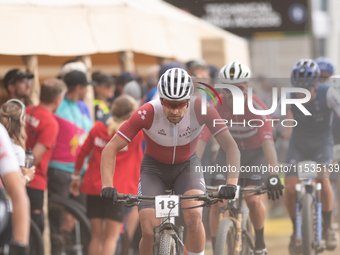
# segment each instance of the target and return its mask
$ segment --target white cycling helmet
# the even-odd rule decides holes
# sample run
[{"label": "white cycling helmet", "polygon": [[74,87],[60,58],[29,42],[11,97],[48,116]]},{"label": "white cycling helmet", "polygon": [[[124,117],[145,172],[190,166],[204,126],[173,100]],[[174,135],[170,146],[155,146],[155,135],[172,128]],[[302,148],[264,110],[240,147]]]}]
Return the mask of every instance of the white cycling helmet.
[{"label": "white cycling helmet", "polygon": [[179,101],[189,99],[193,92],[194,87],[193,86],[192,80],[189,74],[184,70],[180,68],[171,68],[164,73],[160,78],[157,88],[160,97],[165,99],[175,101]]},{"label": "white cycling helmet", "polygon": [[247,83],[251,75],[251,72],[248,66],[239,62],[235,61],[222,67],[219,73],[219,77],[222,81],[234,84],[243,83]]}]

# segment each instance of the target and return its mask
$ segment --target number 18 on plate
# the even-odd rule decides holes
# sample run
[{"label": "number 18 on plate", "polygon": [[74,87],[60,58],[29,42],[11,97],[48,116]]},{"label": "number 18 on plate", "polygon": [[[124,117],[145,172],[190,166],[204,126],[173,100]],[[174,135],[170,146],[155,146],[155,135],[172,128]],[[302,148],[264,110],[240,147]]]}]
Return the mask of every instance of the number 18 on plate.
[{"label": "number 18 on plate", "polygon": [[155,206],[156,218],[172,217],[176,217],[179,216],[179,197],[175,195],[163,195],[159,196],[155,196]]}]

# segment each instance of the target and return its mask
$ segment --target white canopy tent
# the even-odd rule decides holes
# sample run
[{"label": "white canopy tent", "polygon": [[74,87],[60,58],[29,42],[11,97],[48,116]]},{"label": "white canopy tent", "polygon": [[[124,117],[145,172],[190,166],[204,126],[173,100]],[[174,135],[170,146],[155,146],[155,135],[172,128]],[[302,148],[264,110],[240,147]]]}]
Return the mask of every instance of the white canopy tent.
[{"label": "white canopy tent", "polygon": [[0,0],[0,30],[3,36],[0,45],[0,54],[13,55],[48,55],[52,56],[87,55],[98,53],[104,53],[124,51],[130,51],[167,58],[173,58],[183,61],[202,58],[202,40],[221,39],[234,49],[239,48],[238,56],[248,63],[248,45],[245,40],[212,25],[163,1],[151,0]]}]

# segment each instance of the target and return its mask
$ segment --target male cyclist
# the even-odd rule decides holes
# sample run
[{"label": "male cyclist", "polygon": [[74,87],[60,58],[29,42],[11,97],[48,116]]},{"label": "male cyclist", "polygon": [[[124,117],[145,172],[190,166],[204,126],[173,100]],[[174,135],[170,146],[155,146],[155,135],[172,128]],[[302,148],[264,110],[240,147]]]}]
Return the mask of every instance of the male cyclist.
[{"label": "male cyclist", "polygon": [[[321,163],[331,163],[333,156],[333,146],[332,127],[331,129],[333,111],[340,117],[340,96],[335,89],[320,83],[319,82],[320,70],[318,65],[314,60],[308,59],[300,59],[293,68],[291,75],[291,83],[296,87],[304,88],[310,91],[311,99],[303,105],[312,115],[305,115],[294,105],[291,106],[291,111],[297,123],[293,130],[289,143],[286,162],[291,164],[295,164],[304,160],[312,160]],[[333,250],[337,247],[337,240],[334,232],[331,227],[331,220],[333,197],[332,190],[329,177],[320,177],[315,180],[322,185],[321,195],[322,205],[323,231],[322,235],[326,243],[326,249]],[[301,252],[300,247],[296,246],[295,239],[295,205],[296,201],[295,186],[300,181],[297,177],[297,172],[292,171],[285,174],[285,204],[293,223],[294,230],[290,241],[289,248],[290,254],[298,254]],[[304,98],[306,94],[300,93],[292,93],[291,98]]]},{"label": "male cyclist", "polygon": [[[232,136],[235,140],[241,153],[241,171],[239,184],[244,187],[253,187],[266,183],[270,193],[267,195],[274,200],[282,194],[283,187],[277,173],[271,172],[269,177],[267,172],[262,172],[261,167],[268,165],[274,168],[277,164],[277,156],[273,140],[271,122],[266,121],[267,115],[255,115],[249,110],[247,102],[247,96],[248,82],[251,72],[248,66],[239,62],[233,62],[221,68],[219,78],[222,83],[226,82],[230,85],[234,85],[243,92],[245,99],[245,111],[244,115],[233,115],[233,96],[229,89],[225,88],[220,96],[222,103],[215,106],[221,118],[228,121],[228,127]],[[244,198],[250,211],[250,217],[254,226],[256,239],[254,254],[258,255],[267,254],[266,245],[264,241],[264,225],[266,210],[260,196],[251,196]],[[210,228],[212,239],[212,244],[214,249],[216,237],[218,230],[219,219],[218,217],[220,204],[214,204],[210,212]],[[268,110],[263,101],[253,93],[252,98],[252,103],[255,109],[260,110]],[[212,185],[224,185],[228,177],[222,173],[217,173],[212,180]],[[216,163],[221,166],[229,164],[229,158],[226,159],[225,154],[223,155],[220,150],[216,159]],[[247,173],[242,171],[242,167],[251,167],[258,166],[258,172],[253,172]],[[199,146],[208,140],[207,132],[204,128]],[[262,121],[263,125],[259,124],[258,120]],[[253,119],[257,120],[252,123]]]},{"label": "male cyclist", "polygon": [[[205,192],[205,185],[202,173],[198,173],[200,178],[189,177],[194,166],[200,166],[200,160],[195,151],[199,135],[205,124],[206,124],[230,160],[230,164],[238,170],[240,158],[237,146],[230,134],[226,125],[213,126],[213,120],[220,118],[216,110],[212,107],[208,107],[206,115],[201,115],[201,103],[200,98],[191,97],[193,90],[193,83],[191,77],[182,68],[172,68],[165,72],[160,78],[158,85],[159,98],[143,105],[133,114],[129,120],[122,125],[117,133],[102,152],[101,172],[102,176],[102,198],[117,200],[117,190],[112,187],[112,183],[115,165],[115,156],[118,151],[128,145],[138,132],[143,129],[146,143],[146,151],[142,162],[138,194],[151,196],[163,194],[169,186],[173,186],[175,193],[187,195],[194,194],[201,194]],[[204,255],[205,233],[202,221],[202,207],[183,211],[185,221],[187,228],[186,247],[190,255]],[[154,239],[153,227],[160,224],[160,219],[156,219],[154,205],[149,203],[141,202],[139,206],[139,214],[142,231],[142,238],[140,244],[140,255],[152,255],[152,250]],[[221,198],[229,199],[235,196],[238,173],[233,173],[233,178],[229,178],[227,184],[219,189]],[[202,203],[195,201],[187,201],[180,206],[187,207],[200,205]]]},{"label": "male cyclist", "polygon": [[325,81],[333,75],[335,71],[335,67],[333,63],[330,59],[323,57],[318,57],[320,58],[316,58],[315,61],[318,65],[320,70],[320,74],[319,81],[321,83],[325,83]]}]

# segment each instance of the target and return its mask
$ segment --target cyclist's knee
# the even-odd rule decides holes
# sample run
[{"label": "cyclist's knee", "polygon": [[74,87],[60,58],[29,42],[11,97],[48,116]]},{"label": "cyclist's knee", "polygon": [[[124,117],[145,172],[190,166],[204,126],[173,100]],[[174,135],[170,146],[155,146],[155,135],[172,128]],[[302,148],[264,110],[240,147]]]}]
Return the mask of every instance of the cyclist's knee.
[{"label": "cyclist's knee", "polygon": [[143,228],[142,231],[142,237],[144,242],[153,243],[154,241],[154,233],[152,228]]},{"label": "cyclist's knee", "polygon": [[262,202],[261,197],[259,196],[251,196],[253,197],[249,197],[245,199],[248,207],[250,210],[253,209],[259,208],[261,206]]},{"label": "cyclist's knee", "polygon": [[189,232],[192,231],[196,231],[196,229],[200,227],[202,222],[202,211],[199,209],[190,209],[192,210],[187,210],[183,212],[184,217],[185,221],[187,227]]},{"label": "cyclist's knee", "polygon": [[328,178],[318,178],[317,177],[316,182],[321,184],[323,186],[321,187],[326,187],[331,185],[330,179]]},{"label": "cyclist's knee", "polygon": [[295,189],[295,185],[299,182],[297,178],[285,178],[285,196],[292,197],[290,196],[295,196],[296,192]]}]

